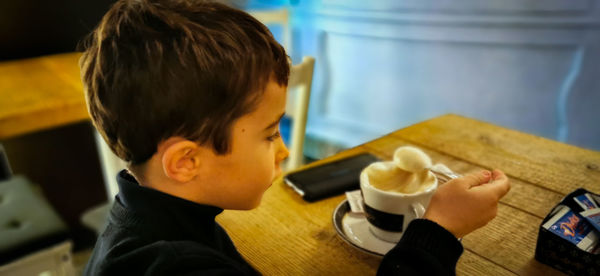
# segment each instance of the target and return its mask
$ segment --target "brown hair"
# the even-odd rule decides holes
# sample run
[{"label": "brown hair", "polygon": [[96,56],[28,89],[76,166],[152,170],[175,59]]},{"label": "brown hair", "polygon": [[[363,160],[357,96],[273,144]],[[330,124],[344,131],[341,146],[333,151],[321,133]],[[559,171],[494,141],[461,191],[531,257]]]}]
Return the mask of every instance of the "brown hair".
[{"label": "brown hair", "polygon": [[272,78],[280,85],[286,86],[289,74],[288,58],[283,48],[278,44],[265,26],[246,13],[221,4],[202,1],[178,0],[124,0],[116,3],[103,18],[97,28],[89,37],[80,64],[90,114],[96,127],[115,154],[132,165],[144,163],[155,153],[160,142],[172,136],[178,136],[212,146],[217,153],[225,155],[229,150],[231,124],[237,119],[253,110],[268,81]]}]

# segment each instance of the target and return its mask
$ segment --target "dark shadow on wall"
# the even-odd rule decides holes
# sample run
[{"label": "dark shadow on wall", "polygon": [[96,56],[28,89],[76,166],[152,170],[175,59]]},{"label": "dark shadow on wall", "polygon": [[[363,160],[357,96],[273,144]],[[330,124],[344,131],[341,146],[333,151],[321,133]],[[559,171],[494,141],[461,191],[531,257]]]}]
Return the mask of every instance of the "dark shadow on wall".
[{"label": "dark shadow on wall", "polygon": [[111,0],[68,0],[48,1],[26,0],[1,0],[0,5],[0,60],[17,59],[57,53],[75,51],[77,43],[95,27],[104,14],[115,1]]}]

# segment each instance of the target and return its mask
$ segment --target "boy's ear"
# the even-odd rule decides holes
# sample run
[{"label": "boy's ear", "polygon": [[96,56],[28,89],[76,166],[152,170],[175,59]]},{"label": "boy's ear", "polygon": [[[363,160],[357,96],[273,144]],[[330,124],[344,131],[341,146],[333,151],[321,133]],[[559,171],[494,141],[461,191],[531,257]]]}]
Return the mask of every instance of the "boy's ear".
[{"label": "boy's ear", "polygon": [[186,140],[181,140],[167,146],[162,156],[162,166],[166,176],[176,181],[184,183],[192,180],[199,174],[201,165],[200,158],[203,151],[202,147],[192,141]]}]

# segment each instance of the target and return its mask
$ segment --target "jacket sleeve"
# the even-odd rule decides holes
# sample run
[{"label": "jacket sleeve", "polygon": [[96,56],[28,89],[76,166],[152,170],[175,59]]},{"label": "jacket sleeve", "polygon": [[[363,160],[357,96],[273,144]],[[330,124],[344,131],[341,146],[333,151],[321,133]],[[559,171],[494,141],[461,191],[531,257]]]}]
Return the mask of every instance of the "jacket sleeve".
[{"label": "jacket sleeve", "polygon": [[424,219],[418,219],[412,221],[407,228],[401,239],[395,247],[385,255],[380,265],[377,275],[455,275],[456,264],[463,251],[462,245],[453,234],[434,222]]}]

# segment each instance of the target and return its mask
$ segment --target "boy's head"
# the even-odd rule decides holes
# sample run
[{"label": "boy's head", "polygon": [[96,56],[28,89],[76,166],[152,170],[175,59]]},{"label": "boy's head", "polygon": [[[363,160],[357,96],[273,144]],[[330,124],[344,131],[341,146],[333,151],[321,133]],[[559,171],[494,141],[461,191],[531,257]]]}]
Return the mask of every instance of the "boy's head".
[{"label": "boy's head", "polygon": [[[254,131],[248,123],[263,124],[258,120],[277,120],[284,109],[289,67],[287,55],[265,26],[244,12],[220,4],[202,1],[176,0],[127,0],[117,2],[104,17],[88,42],[80,63],[89,110],[95,125],[113,151],[127,162],[138,179],[148,180],[148,185],[194,201],[203,201],[190,190],[156,183],[173,181],[183,183],[203,181],[219,186],[221,182],[235,182],[252,176],[222,176],[229,173],[226,169],[232,158],[238,161],[252,161],[233,158],[244,148],[237,139],[253,139],[245,136]],[[259,154],[274,156],[273,164],[275,171],[287,152],[280,139],[276,139],[269,150]],[[219,206],[226,208],[239,208],[235,206]],[[274,137],[277,127],[269,135]],[[221,191],[229,189],[221,186]],[[176,193],[190,194],[184,196]]]}]

